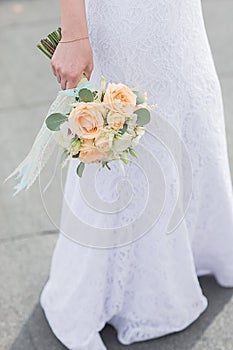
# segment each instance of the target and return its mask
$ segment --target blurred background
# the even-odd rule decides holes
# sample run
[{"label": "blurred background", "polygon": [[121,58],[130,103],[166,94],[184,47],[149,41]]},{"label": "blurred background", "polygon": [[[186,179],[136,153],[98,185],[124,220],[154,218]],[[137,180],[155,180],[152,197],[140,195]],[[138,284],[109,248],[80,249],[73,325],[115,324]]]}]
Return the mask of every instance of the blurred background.
[{"label": "blurred background", "polygon": [[[49,60],[35,47],[38,41],[60,25],[59,10],[59,1],[51,0],[26,0],[22,1],[0,0],[0,105],[1,135],[0,142],[1,164],[0,183],[1,189],[0,232],[0,350],[60,350],[65,349],[51,332],[38,303],[40,292],[48,276],[51,256],[57,237],[57,228],[49,218],[58,221],[62,194],[59,181],[54,181],[45,196],[47,212],[42,204],[38,181],[29,192],[12,198],[12,182],[3,186],[2,181],[18,164],[28,152],[47,112],[49,106],[55,97],[59,87],[52,73]],[[152,341],[128,346],[128,349],[193,350],[233,350],[233,290],[220,288],[212,277],[205,277],[200,279],[203,289],[209,300],[209,306],[206,312],[192,325],[183,332]],[[224,102],[229,155],[233,174],[233,125],[232,121],[233,109],[233,0],[202,0],[206,27],[222,88]],[[117,342],[114,330],[108,326],[102,333],[103,339],[110,350],[126,348]],[[44,177],[47,179],[51,176],[50,169],[46,169]]]}]

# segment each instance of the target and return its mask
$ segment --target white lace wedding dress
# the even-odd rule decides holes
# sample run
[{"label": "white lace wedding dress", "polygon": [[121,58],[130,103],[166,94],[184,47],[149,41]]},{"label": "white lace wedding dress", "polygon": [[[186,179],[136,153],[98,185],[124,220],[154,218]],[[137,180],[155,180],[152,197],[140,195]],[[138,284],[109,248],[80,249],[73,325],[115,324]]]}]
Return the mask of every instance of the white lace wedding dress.
[{"label": "white lace wedding dress", "polygon": [[[196,319],[207,308],[207,299],[202,293],[197,276],[210,273],[214,275],[221,286],[233,287],[233,212],[232,189],[227,152],[221,90],[209,46],[204,25],[200,0],[123,0],[89,0],[86,4],[90,37],[93,49],[95,66],[91,80],[98,87],[102,73],[108,81],[124,83],[132,87],[139,85],[142,91],[147,91],[149,103],[157,103],[159,112],[185,143],[192,166],[192,198],[184,219],[172,234],[166,234],[167,220],[175,205],[176,183],[175,173],[165,149],[155,138],[146,134],[143,143],[151,148],[152,156],[159,161],[166,182],[166,198],[162,214],[154,225],[143,236],[132,243],[121,247],[100,249],[78,244],[60,233],[52,260],[50,276],[41,294],[41,304],[54,333],[69,350],[101,350],[106,348],[99,334],[107,321],[116,328],[119,341],[124,344],[146,340],[184,329]],[[97,237],[99,227],[108,228],[118,224],[118,229],[138,216],[146,198],[147,188],[146,176],[135,166],[127,166],[129,179],[134,188],[131,203],[115,215],[96,210],[82,198],[75,170],[77,164],[75,159],[70,166],[64,194],[74,213],[91,228],[96,227]],[[117,198],[115,187],[121,176],[114,165],[112,171],[102,170],[96,177],[98,195],[110,205]],[[82,225],[76,227],[68,220],[64,209],[60,229],[67,233],[82,230]]]}]

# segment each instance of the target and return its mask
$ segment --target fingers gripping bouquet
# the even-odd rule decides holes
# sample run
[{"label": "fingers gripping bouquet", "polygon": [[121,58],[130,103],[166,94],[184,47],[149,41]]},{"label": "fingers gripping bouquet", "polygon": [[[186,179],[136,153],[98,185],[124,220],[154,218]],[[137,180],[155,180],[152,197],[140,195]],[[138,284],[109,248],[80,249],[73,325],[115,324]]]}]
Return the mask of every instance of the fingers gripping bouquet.
[{"label": "fingers gripping bouquet", "polygon": [[80,161],[77,170],[77,174],[81,177],[86,164],[91,163],[99,163],[101,167],[106,167],[110,170],[109,161],[118,160],[121,166],[128,163],[130,155],[137,157],[134,147],[145,132],[144,127],[150,120],[150,106],[147,105],[147,100],[146,93],[142,95],[138,90],[132,89],[123,84],[108,83],[106,87],[106,79],[102,77],[101,82],[101,86],[99,90],[85,88],[81,88],[76,97],[76,102],[71,104],[70,112],[66,114],[54,113],[48,116],[46,120],[46,124],[49,129],[54,132],[54,136],[57,143],[63,150],[63,167],[70,158],[78,158]]}]

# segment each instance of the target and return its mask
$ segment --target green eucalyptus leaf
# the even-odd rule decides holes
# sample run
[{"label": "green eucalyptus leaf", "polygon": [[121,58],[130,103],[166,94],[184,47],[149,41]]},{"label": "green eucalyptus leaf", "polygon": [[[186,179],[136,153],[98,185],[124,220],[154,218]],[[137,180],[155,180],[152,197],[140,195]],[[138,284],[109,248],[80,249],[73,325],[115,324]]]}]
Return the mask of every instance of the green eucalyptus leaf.
[{"label": "green eucalyptus leaf", "polygon": [[85,167],[85,163],[81,162],[80,162],[78,166],[76,171],[78,176],[81,177],[82,177],[83,172]]},{"label": "green eucalyptus leaf", "polygon": [[141,104],[145,102],[144,96],[138,91],[134,90],[133,92],[136,96],[137,97],[136,102],[137,105]]},{"label": "green eucalyptus leaf", "polygon": [[79,93],[79,98],[81,102],[93,102],[94,100],[94,96],[92,92],[88,89],[86,88],[84,88],[80,90]]},{"label": "green eucalyptus leaf", "polygon": [[139,126],[143,126],[148,123],[150,122],[150,112],[145,108],[141,108],[137,110],[133,113],[137,114],[137,123]]},{"label": "green eucalyptus leaf", "polygon": [[68,118],[66,115],[59,113],[53,113],[47,117],[45,122],[48,129],[52,131],[58,131],[60,129],[60,125],[69,119]]}]

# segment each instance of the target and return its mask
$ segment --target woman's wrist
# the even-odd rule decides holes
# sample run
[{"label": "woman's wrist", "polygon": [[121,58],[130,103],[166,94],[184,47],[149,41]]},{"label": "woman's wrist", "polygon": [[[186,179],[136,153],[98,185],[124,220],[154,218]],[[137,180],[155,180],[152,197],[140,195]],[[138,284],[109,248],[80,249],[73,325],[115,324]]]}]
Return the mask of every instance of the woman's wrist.
[{"label": "woman's wrist", "polygon": [[79,41],[84,40],[90,39],[89,38],[89,36],[87,35],[85,36],[80,36],[76,37],[78,36],[71,38],[71,36],[69,40],[67,36],[67,39],[63,38],[63,35],[60,41],[60,43],[70,43]]}]

